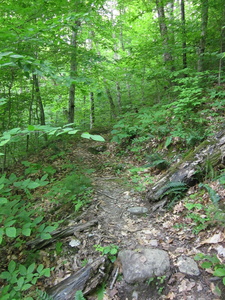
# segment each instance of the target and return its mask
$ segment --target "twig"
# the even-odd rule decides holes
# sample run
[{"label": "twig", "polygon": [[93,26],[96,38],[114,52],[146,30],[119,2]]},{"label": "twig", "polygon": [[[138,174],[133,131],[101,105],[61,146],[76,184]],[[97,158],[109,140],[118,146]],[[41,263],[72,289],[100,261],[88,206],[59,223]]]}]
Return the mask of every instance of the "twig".
[{"label": "twig", "polygon": [[105,196],[111,199],[116,200],[118,199],[113,197],[112,197],[100,191],[96,191],[96,192]]},{"label": "twig", "polygon": [[110,285],[110,289],[113,289],[113,287],[117,278],[119,270],[119,267],[117,267],[115,273],[114,273],[112,281]]}]

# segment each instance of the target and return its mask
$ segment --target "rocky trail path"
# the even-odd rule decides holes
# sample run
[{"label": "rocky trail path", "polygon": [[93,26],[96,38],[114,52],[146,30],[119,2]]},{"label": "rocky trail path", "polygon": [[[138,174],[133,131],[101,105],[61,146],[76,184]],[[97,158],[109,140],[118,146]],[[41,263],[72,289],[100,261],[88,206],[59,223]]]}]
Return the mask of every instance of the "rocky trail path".
[{"label": "rocky trail path", "polygon": [[[97,225],[80,232],[74,234],[74,236],[65,238],[63,242],[64,247],[63,254],[57,262],[53,278],[46,283],[51,286],[57,284],[81,268],[83,262],[91,262],[101,254],[94,249],[96,245],[106,246],[115,245],[119,247],[119,251],[130,251],[120,256],[121,260],[116,262],[114,267],[119,275],[116,280],[112,276],[105,285],[104,295],[103,299],[126,300],[153,300],[157,299],[186,300],[212,300],[225,299],[223,295],[219,296],[213,293],[216,283],[204,270],[199,268],[193,259],[194,255],[201,251],[199,241],[200,237],[188,229],[176,227],[182,220],[181,216],[183,208],[182,202],[178,203],[171,211],[152,212],[150,204],[145,201],[143,194],[136,192],[132,186],[124,184],[126,180],[126,175],[122,173],[117,175],[108,167],[102,167],[105,163],[106,159],[112,162],[113,158],[106,157],[104,153],[94,154],[87,149],[92,146],[89,141],[80,143],[73,149],[70,160],[77,160],[80,156],[84,164],[97,170],[90,175],[95,192],[94,199],[81,220],[75,221],[71,218],[68,224],[84,224],[94,219],[98,220]],[[168,255],[169,270],[165,277],[161,274],[153,281],[150,273],[142,274],[142,266],[156,263],[150,261],[146,249],[156,251],[157,268],[164,268],[164,261],[160,255]],[[132,278],[128,280],[121,274],[127,272]],[[76,247],[70,245],[73,240],[79,241]],[[90,300],[98,299],[97,295],[86,297]],[[93,141],[93,147],[97,146]]]}]

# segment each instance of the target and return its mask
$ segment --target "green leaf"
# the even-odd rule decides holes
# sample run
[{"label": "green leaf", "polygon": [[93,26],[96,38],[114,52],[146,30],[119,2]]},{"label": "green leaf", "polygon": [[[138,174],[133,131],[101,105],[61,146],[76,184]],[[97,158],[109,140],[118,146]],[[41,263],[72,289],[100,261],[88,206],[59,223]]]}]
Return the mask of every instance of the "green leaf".
[{"label": "green leaf", "polygon": [[22,275],[26,275],[27,274],[27,270],[25,266],[23,265],[19,265],[19,273]]},{"label": "green leaf", "polygon": [[36,265],[34,264],[36,263],[32,263],[27,269],[27,273],[33,273],[34,270]]},{"label": "green leaf", "polygon": [[99,141],[105,141],[105,140],[102,136],[98,135],[90,135],[90,137],[92,140]]},{"label": "green leaf", "polygon": [[216,276],[221,277],[225,277],[225,265],[224,268],[219,268],[214,271],[213,275]]},{"label": "green leaf", "polygon": [[113,248],[110,250],[110,254],[114,255],[117,254],[118,251],[117,248]]},{"label": "green leaf", "polygon": [[8,237],[15,238],[16,236],[16,228],[14,227],[7,227],[6,230],[6,234]]},{"label": "green leaf", "polygon": [[[17,221],[15,220],[12,220],[8,221],[5,223],[4,224],[5,227],[11,227],[11,225],[12,225]],[[9,217],[7,220],[10,219]]]},{"label": "green leaf", "polygon": [[46,233],[48,232],[49,233],[55,230],[56,227],[54,226],[48,226],[42,231]]},{"label": "green leaf", "polygon": [[27,186],[28,189],[34,189],[40,186],[41,185],[37,182],[30,182]]},{"label": "green leaf", "polygon": [[67,133],[69,134],[75,134],[80,130],[72,130]]},{"label": "green leaf", "polygon": [[9,139],[4,139],[4,140],[0,142],[0,146],[2,146],[6,144],[11,140]]},{"label": "green leaf", "polygon": [[83,138],[90,139],[91,135],[89,133],[85,132],[86,133],[82,133],[81,136]]},{"label": "green leaf", "polygon": [[22,287],[21,291],[25,291],[32,287],[32,284],[26,284]]},{"label": "green leaf", "polygon": [[50,268],[47,268],[42,271],[42,275],[46,277],[50,277],[51,273],[50,275]]},{"label": "green leaf", "polygon": [[7,198],[5,198],[1,197],[0,200],[0,205],[8,203],[8,202]]},{"label": "green leaf", "polygon": [[11,276],[10,272],[4,271],[0,274],[0,278],[5,279],[8,281],[10,280]]},{"label": "green leaf", "polygon": [[41,273],[44,267],[43,264],[39,264],[41,265],[38,265],[37,270],[38,273]]},{"label": "green leaf", "polygon": [[24,283],[24,277],[20,277],[17,281],[17,284],[19,288],[20,291]]},{"label": "green leaf", "polygon": [[14,271],[16,267],[16,265],[15,261],[12,260],[12,262],[11,260],[8,266],[8,271],[12,274]]},{"label": "green leaf", "polygon": [[203,262],[201,265],[202,268],[207,269],[211,267],[212,265],[212,263],[210,262]]},{"label": "green leaf", "polygon": [[50,239],[53,237],[48,233],[42,232],[41,234],[41,238],[44,239]]},{"label": "green leaf", "polygon": [[24,56],[17,54],[14,54],[9,56],[12,58],[23,58]]},{"label": "green leaf", "polygon": [[25,236],[30,236],[31,234],[31,229],[29,228],[23,228],[22,230],[22,234]]}]

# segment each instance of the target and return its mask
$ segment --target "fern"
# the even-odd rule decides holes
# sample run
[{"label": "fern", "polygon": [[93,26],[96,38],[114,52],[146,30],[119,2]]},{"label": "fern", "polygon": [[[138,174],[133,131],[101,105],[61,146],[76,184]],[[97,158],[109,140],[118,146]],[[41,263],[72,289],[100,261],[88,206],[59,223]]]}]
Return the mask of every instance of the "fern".
[{"label": "fern", "polygon": [[44,291],[40,290],[36,290],[37,296],[37,300],[52,300],[54,299],[50,296]]},{"label": "fern", "polygon": [[76,292],[74,300],[86,300],[83,295],[82,291],[80,290],[76,291]]},{"label": "fern", "polygon": [[216,193],[216,191],[212,189],[209,185],[205,184],[201,184],[203,183],[199,184],[199,187],[202,187],[206,189],[209,194],[210,198],[214,205],[217,205],[220,200],[221,200],[220,196]]},{"label": "fern", "polygon": [[159,169],[159,170],[163,170],[168,168],[170,164],[169,163],[168,161],[167,161],[163,158],[162,157],[159,153],[156,153],[146,156],[146,158],[149,163],[150,164],[145,165],[145,167],[155,167]]},{"label": "fern", "polygon": [[187,189],[188,188],[186,184],[182,182],[176,181],[171,181],[173,182],[169,182],[164,188],[163,186],[163,192],[160,198],[162,198],[166,196],[170,196],[172,197],[181,198],[183,196]]}]

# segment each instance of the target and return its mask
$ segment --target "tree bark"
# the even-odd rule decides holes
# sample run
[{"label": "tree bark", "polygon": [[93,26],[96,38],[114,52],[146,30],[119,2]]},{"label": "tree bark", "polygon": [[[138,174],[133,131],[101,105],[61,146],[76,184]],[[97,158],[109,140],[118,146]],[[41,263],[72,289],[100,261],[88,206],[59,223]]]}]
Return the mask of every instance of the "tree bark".
[{"label": "tree bark", "polygon": [[198,67],[197,65],[198,72],[200,72],[204,71],[204,55],[205,51],[207,34],[208,18],[208,0],[202,0],[201,3],[201,36],[199,46],[198,56],[199,54],[198,63]]},{"label": "tree bark", "polygon": [[[225,51],[225,25],[224,27],[225,21],[225,3],[222,8],[222,14],[221,31],[221,40],[220,53],[223,55],[223,54]],[[222,74],[224,71],[224,57],[222,56],[221,57],[219,61],[219,69],[218,80],[218,84],[221,85],[221,78]]]},{"label": "tree bark", "polygon": [[[72,28],[71,46],[71,50],[70,69],[70,78],[72,81],[75,80],[77,73],[77,41],[78,29],[80,25],[81,24],[79,20],[77,20]],[[75,92],[76,86],[74,82],[72,82],[69,89],[69,94],[68,113],[68,123],[74,123],[75,105]]]},{"label": "tree bark", "polygon": [[163,2],[162,0],[156,0],[156,4],[158,15],[158,19],[159,23],[160,33],[162,38],[164,51],[163,58],[165,63],[172,62],[172,57],[171,53],[169,49],[169,43],[168,30],[167,28],[165,14]]},{"label": "tree bark", "polygon": [[35,90],[35,94],[39,109],[40,117],[40,123],[41,125],[45,125],[45,115],[44,108],[41,95],[40,91],[39,82],[38,78],[36,74],[33,74],[33,82]]},{"label": "tree bark", "polygon": [[81,269],[77,272],[50,289],[46,292],[55,300],[75,300],[75,295],[78,290],[82,291],[84,296],[94,291],[98,285],[104,282],[108,277],[110,273],[110,269],[112,266],[107,259],[103,255],[91,263]]},{"label": "tree bark", "polygon": [[106,85],[108,84],[105,84],[105,88],[106,94],[108,98],[110,106],[111,114],[111,119],[115,119],[116,115],[116,109],[113,99],[111,92],[108,86]]},{"label": "tree bark", "polygon": [[187,61],[186,44],[186,27],[185,10],[185,5],[184,0],[181,0],[181,14],[182,30],[182,40],[183,38],[182,45],[183,53],[182,57],[183,63],[183,69],[187,68]]},{"label": "tree bark", "polygon": [[174,182],[178,182],[186,184],[188,188],[189,187],[195,184],[205,176],[207,176],[207,169],[209,164],[211,168],[213,168],[219,165],[225,165],[225,131],[222,131],[215,136],[201,143],[193,152],[189,154],[180,162],[176,164],[169,168],[165,175],[164,175],[147,191],[146,198],[148,201],[153,202],[161,201],[166,203],[168,200],[166,193],[169,189],[169,183]]},{"label": "tree bark", "polygon": [[94,93],[92,92],[90,92],[90,129],[92,129],[95,122],[95,112],[94,97]]},{"label": "tree bark", "polygon": [[64,229],[60,229],[56,230],[51,233],[52,238],[50,239],[44,239],[38,238],[28,242],[27,245],[28,246],[32,248],[35,248],[35,250],[43,248],[51,244],[56,241],[60,238],[61,239],[72,235],[76,232],[79,232],[84,230],[92,226],[93,226],[97,225],[98,221],[95,219],[81,225],[75,225]]}]

